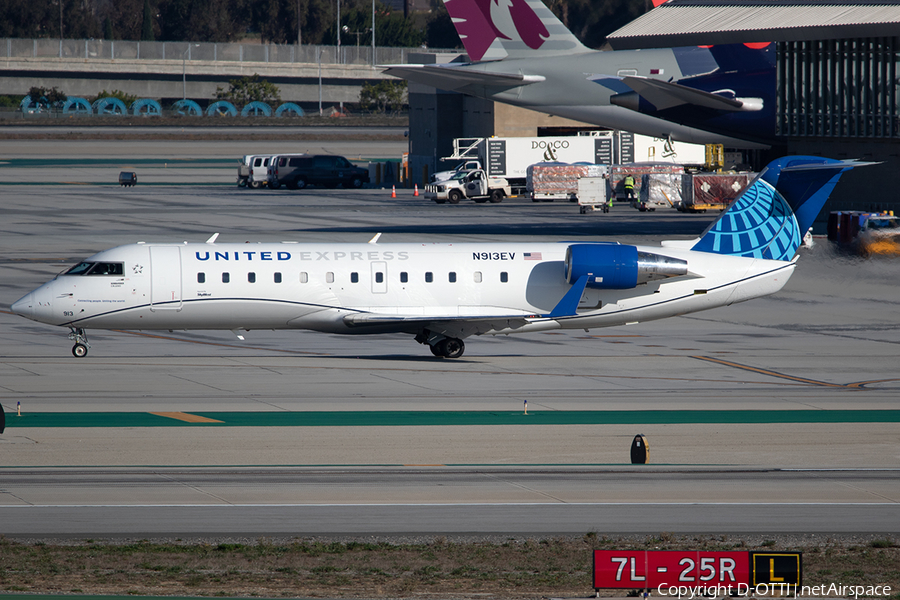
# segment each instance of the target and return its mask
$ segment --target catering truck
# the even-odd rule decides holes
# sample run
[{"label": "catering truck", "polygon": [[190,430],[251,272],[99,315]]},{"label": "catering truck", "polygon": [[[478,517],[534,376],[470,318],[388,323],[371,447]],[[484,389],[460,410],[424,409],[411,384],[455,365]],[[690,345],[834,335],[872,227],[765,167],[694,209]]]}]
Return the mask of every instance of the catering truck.
[{"label": "catering truck", "polygon": [[472,165],[483,169],[489,178],[503,178],[508,182],[513,194],[525,193],[528,166],[543,162],[562,162],[569,163],[584,162],[593,164],[598,161],[598,143],[606,139],[583,136],[566,136],[561,137],[478,138],[459,138],[454,140],[454,154],[442,160],[478,161],[479,165]]}]

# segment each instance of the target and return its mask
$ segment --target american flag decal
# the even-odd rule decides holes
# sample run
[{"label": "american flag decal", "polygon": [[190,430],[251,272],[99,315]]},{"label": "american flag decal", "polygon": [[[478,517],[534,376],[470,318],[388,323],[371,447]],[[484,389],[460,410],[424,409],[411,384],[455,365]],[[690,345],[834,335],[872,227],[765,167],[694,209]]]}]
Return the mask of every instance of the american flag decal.
[{"label": "american flag decal", "polygon": [[524,255],[524,259],[527,260],[542,260],[542,256],[541,252],[525,252]]}]

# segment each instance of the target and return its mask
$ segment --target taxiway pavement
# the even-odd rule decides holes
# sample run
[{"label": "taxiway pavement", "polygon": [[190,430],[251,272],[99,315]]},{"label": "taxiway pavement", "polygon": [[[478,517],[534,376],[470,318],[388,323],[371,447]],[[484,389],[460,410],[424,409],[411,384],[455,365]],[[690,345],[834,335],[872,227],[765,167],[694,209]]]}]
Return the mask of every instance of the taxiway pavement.
[{"label": "taxiway pavement", "polygon": [[[50,140],[33,152],[54,163],[0,167],[0,195],[4,208],[0,249],[0,397],[8,426],[0,438],[0,533],[17,536],[268,533],[293,535],[499,532],[543,535],[602,532],[888,532],[900,522],[900,427],[898,420],[900,305],[896,293],[900,262],[887,260],[863,261],[837,253],[823,240],[801,252],[799,267],[785,289],[773,296],[703,313],[627,327],[467,340],[467,354],[458,361],[438,360],[407,336],[345,337],[305,332],[250,332],[242,343],[229,332],[89,332],[93,348],[85,360],[71,357],[65,330],[27,321],[8,312],[8,305],[66,267],[101,249],[137,241],[199,241],[219,231],[221,241],[362,241],[381,231],[383,241],[613,240],[634,243],[698,235],[714,215],[649,214],[618,206],[609,214],[580,215],[576,206],[506,199],[502,204],[438,206],[402,189],[394,200],[388,190],[243,190],[233,186],[233,173],[204,171],[207,181],[182,180],[125,189],[107,183],[115,165],[57,163],[62,158]],[[237,415],[224,424],[174,422],[163,426],[117,426],[114,415],[155,412]],[[377,422],[376,412],[399,418],[421,411],[502,414],[502,424]],[[256,415],[325,412],[347,413],[347,424],[255,424]],[[651,465],[629,465],[629,443],[640,432],[650,441]],[[583,411],[585,423],[535,423],[542,413]],[[88,424],[28,426],[29,416],[40,414]],[[611,418],[625,409],[646,415],[646,421]],[[715,415],[748,410],[754,417],[743,420]],[[125,159],[144,158],[121,148]]]}]

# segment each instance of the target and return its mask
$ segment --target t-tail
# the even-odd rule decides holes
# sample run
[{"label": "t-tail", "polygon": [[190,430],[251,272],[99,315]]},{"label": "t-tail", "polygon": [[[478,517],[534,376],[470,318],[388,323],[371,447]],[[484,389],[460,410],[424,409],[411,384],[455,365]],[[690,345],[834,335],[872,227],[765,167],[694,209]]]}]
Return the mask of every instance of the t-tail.
[{"label": "t-tail", "polygon": [[540,0],[443,0],[471,61],[492,60],[562,55],[589,51]]},{"label": "t-tail", "polygon": [[771,162],[718,219],[706,231],[692,249],[698,251],[727,255],[786,261],[793,259],[805,234],[821,210],[843,173],[855,167],[874,163],[837,160],[812,156],[787,156]]}]

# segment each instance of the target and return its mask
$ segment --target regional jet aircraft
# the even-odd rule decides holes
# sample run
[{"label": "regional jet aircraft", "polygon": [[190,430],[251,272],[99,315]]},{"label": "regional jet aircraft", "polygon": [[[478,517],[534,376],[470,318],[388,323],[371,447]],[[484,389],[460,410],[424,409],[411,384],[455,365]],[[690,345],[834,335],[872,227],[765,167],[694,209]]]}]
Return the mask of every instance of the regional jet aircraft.
[{"label": "regional jet aircraft", "polygon": [[595,51],[584,46],[540,0],[444,0],[471,63],[434,65],[410,64],[385,66],[388,74],[441,89],[455,91],[606,127],[692,143],[719,143],[738,148],[765,148],[773,143],[776,131],[775,118],[776,73],[774,44],[729,45],[704,48],[649,49],[622,51]]},{"label": "regional jet aircraft", "polygon": [[662,242],[660,247],[623,245],[614,243],[378,243],[378,236],[368,243],[312,244],[282,242],[251,244],[217,243],[215,235],[205,243],[138,243],[102,251],[84,260],[12,304],[13,312],[36,321],[69,328],[75,357],[84,357],[89,350],[85,329],[180,330],[231,330],[239,336],[252,329],[303,329],[342,334],[407,333],[429,348],[436,357],[460,358],[468,336],[606,327],[659,319],[727,305],[778,292],[793,273],[801,240],[843,173],[861,163],[797,155],[773,161],[701,237],[691,240]]}]

